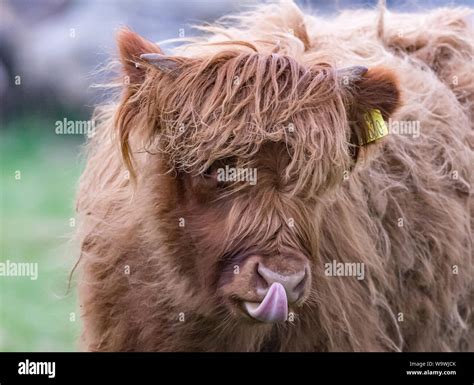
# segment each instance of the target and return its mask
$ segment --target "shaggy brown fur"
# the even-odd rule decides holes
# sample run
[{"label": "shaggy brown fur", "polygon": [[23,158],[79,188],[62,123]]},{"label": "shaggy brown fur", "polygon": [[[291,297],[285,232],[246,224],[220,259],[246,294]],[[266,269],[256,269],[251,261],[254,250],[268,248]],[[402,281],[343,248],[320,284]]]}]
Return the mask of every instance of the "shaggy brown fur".
[{"label": "shaggy brown fur", "polygon": [[[84,349],[107,351],[444,351],[472,350],[474,346],[472,214],[474,85],[472,61],[473,33],[467,24],[469,9],[441,9],[418,15],[368,11],[346,11],[330,21],[304,14],[291,2],[263,6],[230,22],[203,28],[208,34],[179,48],[157,68],[139,55],[162,50],[129,30],[121,30],[118,41],[125,82],[120,102],[99,108],[96,117],[100,122],[97,134],[89,143],[89,160],[79,190],[78,209],[81,216],[81,300],[84,323]],[[238,299],[256,300],[255,266],[260,260],[281,272],[293,272],[297,265],[308,263],[311,271],[303,298],[294,306],[294,320],[270,325],[248,319],[239,306]],[[374,143],[358,147],[358,140],[366,135],[363,113],[378,107],[386,120],[421,122],[420,137],[393,134]],[[226,164],[258,168],[258,184],[219,184],[212,176],[217,166]],[[325,276],[325,264],[333,261],[365,263],[365,279]],[[337,68],[366,65],[368,72],[347,76]]]}]

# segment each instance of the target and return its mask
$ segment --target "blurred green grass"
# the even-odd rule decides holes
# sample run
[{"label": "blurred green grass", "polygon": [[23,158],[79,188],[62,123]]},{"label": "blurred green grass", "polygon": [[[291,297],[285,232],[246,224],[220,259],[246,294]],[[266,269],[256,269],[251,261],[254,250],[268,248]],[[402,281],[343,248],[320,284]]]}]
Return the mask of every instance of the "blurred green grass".
[{"label": "blurred green grass", "polygon": [[[80,325],[75,286],[68,291],[68,277],[78,255],[70,240],[74,230],[70,220],[74,217],[74,197],[78,179],[82,168],[79,155],[82,137],[68,135],[59,136],[54,133],[54,121],[30,118],[14,122],[0,131],[0,261],[25,262],[38,262],[38,280],[32,280],[28,277],[0,277],[0,351],[77,351]],[[21,180],[14,179],[17,171],[21,172]]]}]

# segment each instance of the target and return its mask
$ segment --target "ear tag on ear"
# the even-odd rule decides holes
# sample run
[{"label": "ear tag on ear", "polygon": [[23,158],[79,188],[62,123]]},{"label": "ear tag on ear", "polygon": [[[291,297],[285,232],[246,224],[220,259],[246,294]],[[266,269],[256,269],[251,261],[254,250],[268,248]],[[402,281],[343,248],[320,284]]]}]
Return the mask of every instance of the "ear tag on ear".
[{"label": "ear tag on ear", "polygon": [[388,128],[386,122],[385,122],[381,113],[379,109],[374,109],[364,114],[364,119],[367,125],[368,130],[367,135],[367,139],[364,144],[364,142],[360,143],[360,145],[368,144],[384,137],[388,135]]}]

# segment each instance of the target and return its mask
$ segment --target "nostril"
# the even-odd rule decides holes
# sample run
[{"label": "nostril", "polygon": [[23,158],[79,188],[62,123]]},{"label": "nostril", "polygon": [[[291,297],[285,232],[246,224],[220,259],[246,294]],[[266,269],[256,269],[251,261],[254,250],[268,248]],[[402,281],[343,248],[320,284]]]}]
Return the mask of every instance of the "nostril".
[{"label": "nostril", "polygon": [[259,277],[260,277],[269,285],[274,282],[276,281],[275,276],[277,275],[273,271],[269,269],[261,263],[259,263],[257,267],[257,272]]},{"label": "nostril", "polygon": [[307,271],[305,270],[303,275],[299,283],[294,287],[293,291],[298,294],[298,295],[302,293],[307,280]]},{"label": "nostril", "polygon": [[266,289],[268,288],[270,284],[262,273],[261,273],[259,268],[257,268],[256,276],[257,282],[257,288]]}]

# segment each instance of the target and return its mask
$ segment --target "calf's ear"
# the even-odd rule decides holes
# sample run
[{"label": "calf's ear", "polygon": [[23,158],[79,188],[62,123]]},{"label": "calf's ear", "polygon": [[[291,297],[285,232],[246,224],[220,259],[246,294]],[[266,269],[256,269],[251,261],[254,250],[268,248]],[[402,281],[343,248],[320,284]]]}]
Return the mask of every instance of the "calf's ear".
[{"label": "calf's ear", "polygon": [[117,32],[117,41],[120,63],[121,61],[124,77],[124,84],[129,85],[134,85],[141,84],[145,78],[146,68],[141,62],[140,56],[144,54],[148,54],[152,53],[157,54],[162,54],[160,47],[156,44],[142,37],[128,28],[124,27]]},{"label": "calf's ear", "polygon": [[121,102],[115,116],[115,125],[123,161],[130,173],[132,181],[136,178],[133,166],[132,153],[129,141],[133,126],[142,127],[144,124],[137,124],[136,120],[143,117],[141,113],[140,101],[134,97],[140,89],[146,78],[148,69],[140,57],[142,54],[161,54],[162,52],[158,45],[142,37],[128,28],[121,28],[117,34],[117,43],[120,63],[121,63],[123,89]]},{"label": "calf's ear", "polygon": [[168,56],[164,55],[160,47],[156,44],[144,38],[127,28],[121,28],[117,35],[117,42],[120,60],[123,70],[125,76],[124,83],[131,86],[141,85],[145,78],[147,69],[151,69],[164,73],[168,73],[176,70],[183,61],[183,58]]},{"label": "calf's ear", "polygon": [[356,66],[338,70],[338,76],[346,92],[347,99],[346,107],[350,130],[350,137],[351,153],[356,162],[362,155],[366,158],[374,144],[380,141],[388,132],[388,120],[401,104],[401,94],[398,80],[396,74],[390,69],[383,67],[375,67],[368,69],[364,67]]},{"label": "calf's ear", "polygon": [[[147,107],[142,103],[143,99],[148,100],[147,94],[152,88],[140,89],[149,75],[151,80],[157,79],[156,75],[161,76],[171,73],[176,75],[180,66],[187,62],[185,58],[165,56],[158,45],[144,38],[127,28],[123,28],[118,31],[117,42],[123,77],[123,89],[121,102],[115,116],[115,125],[120,146],[122,157],[125,165],[130,172],[131,179],[135,180],[132,151],[130,142],[132,131],[138,136],[145,140],[152,135],[151,131],[156,126],[150,122]],[[143,90],[144,94],[139,92]]]}]

